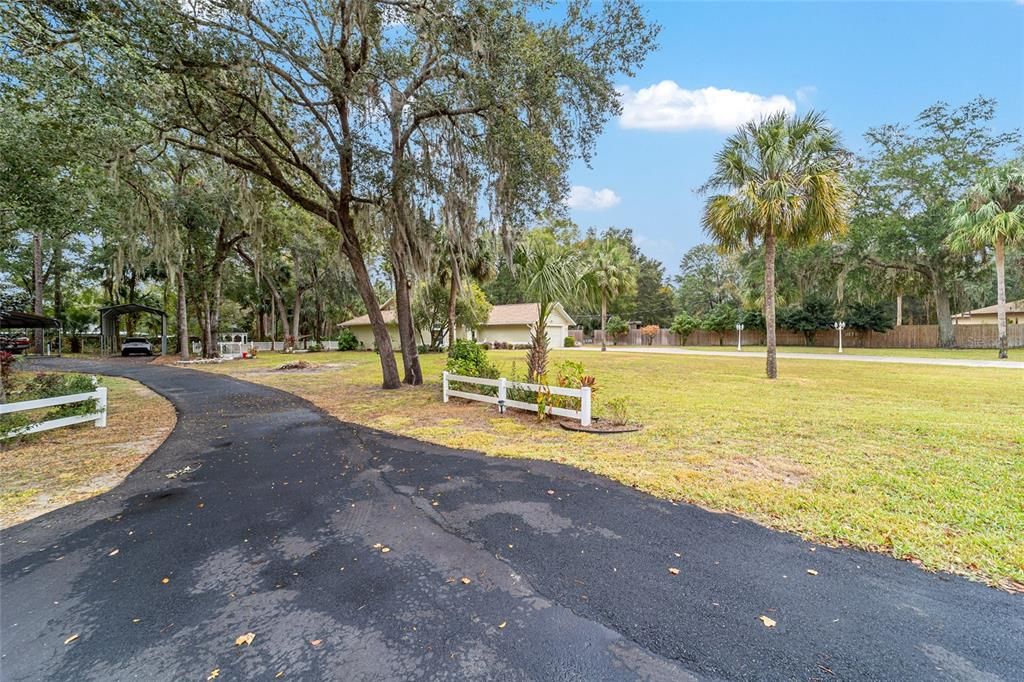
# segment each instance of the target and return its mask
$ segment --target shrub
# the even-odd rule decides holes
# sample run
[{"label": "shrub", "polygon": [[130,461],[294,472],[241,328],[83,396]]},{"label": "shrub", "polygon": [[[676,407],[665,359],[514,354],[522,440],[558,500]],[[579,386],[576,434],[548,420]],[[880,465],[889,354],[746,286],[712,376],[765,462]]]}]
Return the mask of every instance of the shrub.
[{"label": "shrub", "polygon": [[[6,398],[11,402],[16,402],[56,397],[81,393],[89,393],[96,389],[92,377],[79,374],[38,373],[23,384],[10,392]],[[17,430],[32,423],[65,417],[91,414],[97,410],[97,400],[91,399],[85,401],[53,407],[40,417],[29,417],[30,413],[16,413],[0,417],[0,432],[7,433]]]},{"label": "shrub", "polygon": [[612,339],[616,345],[620,337],[628,332],[628,322],[617,316],[611,316],[606,322],[606,329],[607,333]]},{"label": "shrub", "polygon": [[626,398],[620,397],[606,400],[603,405],[603,410],[604,418],[612,424],[619,426],[628,424],[631,420],[631,410],[628,402]]},{"label": "shrub", "polygon": [[313,342],[312,344],[308,344],[306,348],[307,352],[321,352],[324,350],[324,346],[322,344]]},{"label": "shrub", "polygon": [[566,336],[563,343],[564,347],[575,347],[575,338],[572,336]]},{"label": "shrub", "polygon": [[645,326],[640,329],[641,334],[644,341],[647,345],[653,345],[654,340],[660,330],[659,325],[649,325]]},{"label": "shrub", "polygon": [[671,331],[679,336],[680,345],[685,345],[690,334],[701,327],[702,322],[699,318],[684,311],[675,317],[671,326]]},{"label": "shrub", "polygon": [[[499,370],[488,360],[485,347],[471,340],[461,339],[456,341],[449,350],[446,370],[451,373],[466,376],[493,379],[499,378]],[[457,390],[462,390],[489,395],[496,395],[497,388],[473,384],[465,385],[453,381],[451,387]]]},{"label": "shrub", "polygon": [[362,345],[352,330],[347,327],[343,327],[339,333],[337,341],[338,341],[338,351],[349,351],[356,350]]}]

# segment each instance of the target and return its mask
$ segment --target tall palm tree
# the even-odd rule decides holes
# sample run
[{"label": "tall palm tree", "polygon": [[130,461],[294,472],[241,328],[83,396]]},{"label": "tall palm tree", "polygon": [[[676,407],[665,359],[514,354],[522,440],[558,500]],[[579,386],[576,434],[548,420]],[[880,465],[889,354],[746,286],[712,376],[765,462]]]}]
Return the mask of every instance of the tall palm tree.
[{"label": "tall palm tree", "polygon": [[601,350],[606,351],[606,336],[607,308],[608,302],[624,294],[635,286],[635,271],[630,254],[622,242],[606,237],[594,245],[589,264],[588,280],[592,290],[600,299],[602,341]]},{"label": "tall palm tree", "polygon": [[549,317],[555,306],[561,300],[569,300],[580,294],[585,287],[583,263],[577,255],[558,244],[549,232],[534,231],[529,233],[517,252],[515,260],[516,276],[522,283],[523,291],[530,301],[536,301],[538,305],[538,319],[531,329],[530,346],[527,355],[527,369],[528,381],[536,382],[546,374],[549,340],[546,330]]},{"label": "tall palm tree", "polygon": [[953,208],[953,232],[946,238],[952,249],[962,252],[968,252],[994,245],[997,282],[997,317],[999,340],[998,358],[1007,359],[1007,338],[1005,272],[1005,249],[1007,245],[1024,244],[1024,159],[1017,159],[1004,164],[985,175]]},{"label": "tall palm tree", "polygon": [[764,249],[764,311],[767,347],[767,375],[770,380],[777,377],[775,308],[775,263],[778,244],[797,245],[844,232],[847,226],[848,191],[842,177],[842,166],[847,155],[836,133],[821,114],[813,112],[793,118],[780,111],[759,121],[745,124],[729,138],[715,158],[715,170],[701,191],[724,190],[708,198],[702,220],[704,231],[724,249],[736,249],[761,241]]}]

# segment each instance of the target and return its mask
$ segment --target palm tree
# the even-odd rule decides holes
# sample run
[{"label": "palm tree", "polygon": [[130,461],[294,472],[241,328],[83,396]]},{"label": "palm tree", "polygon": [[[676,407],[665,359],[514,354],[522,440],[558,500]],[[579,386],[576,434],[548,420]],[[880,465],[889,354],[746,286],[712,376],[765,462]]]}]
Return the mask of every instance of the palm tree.
[{"label": "palm tree", "polygon": [[624,294],[635,286],[635,271],[630,254],[626,248],[620,241],[607,237],[596,243],[590,260],[588,278],[591,289],[600,297],[602,339],[601,350],[606,351],[606,338],[607,308],[608,302]]},{"label": "palm tree", "polygon": [[707,199],[702,222],[705,232],[727,251],[761,240],[764,250],[764,311],[767,347],[767,375],[770,380],[777,377],[775,309],[775,265],[777,244],[797,245],[844,232],[847,226],[847,189],[842,177],[842,166],[847,155],[837,135],[821,114],[813,112],[792,118],[780,111],[759,121],[745,124],[727,140],[724,147],[715,157],[715,170],[701,191],[726,190]]},{"label": "palm tree", "polygon": [[953,230],[946,240],[954,251],[968,252],[994,245],[997,282],[997,317],[999,340],[998,358],[1007,359],[1006,293],[1005,288],[1005,249],[1007,245],[1024,244],[1024,159],[1017,159],[1000,166],[984,176],[953,208]]},{"label": "palm tree", "polygon": [[551,233],[537,230],[529,233],[516,254],[516,276],[522,283],[524,294],[532,301],[536,301],[538,305],[538,319],[531,329],[530,346],[527,355],[527,377],[530,382],[540,381],[546,373],[549,340],[546,330],[548,319],[556,304],[561,300],[568,300],[578,295],[584,287],[582,261],[572,252],[558,244]]}]

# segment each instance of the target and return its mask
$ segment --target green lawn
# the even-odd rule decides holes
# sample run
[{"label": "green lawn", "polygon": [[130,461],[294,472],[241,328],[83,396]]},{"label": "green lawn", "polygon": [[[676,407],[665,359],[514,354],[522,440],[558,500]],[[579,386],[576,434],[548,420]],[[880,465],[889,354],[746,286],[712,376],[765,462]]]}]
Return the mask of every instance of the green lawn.
[{"label": "green lawn", "polygon": [[[258,359],[201,367],[293,391],[346,420],[455,447],[476,449],[496,456],[547,459],[590,470],[659,496],[731,512],[820,541],[858,546],[921,562],[927,568],[964,573],[1006,585],[1024,582],[1024,371],[905,365],[838,364],[784,359],[780,363],[780,379],[771,383],[763,377],[763,360],[706,356],[560,352],[552,360],[580,360],[598,378],[595,411],[610,397],[625,397],[645,427],[640,433],[610,436],[569,433],[524,412],[500,418],[492,406],[454,400],[446,406],[440,402],[439,378],[445,359],[441,354],[422,358],[429,385],[395,391],[380,390],[378,358],[372,353],[323,353],[298,356],[321,366],[301,372],[270,371],[289,357],[263,352]],[[523,370],[522,351],[489,353],[506,372],[514,362]]]},{"label": "green lawn", "polygon": [[[936,348],[920,349],[891,349],[857,348],[844,347],[844,354],[855,355],[866,355],[900,357],[912,357],[981,360],[998,360],[997,350],[993,349],[940,349]],[[780,346],[777,352],[829,354],[837,354],[837,348],[797,346]],[[679,347],[688,350],[711,350],[716,351],[727,350],[736,351],[735,345],[723,346],[685,346]],[[1024,349],[1018,348],[1010,348],[1008,360],[1024,361]],[[762,353],[766,350],[765,346],[743,346],[742,352]]]}]

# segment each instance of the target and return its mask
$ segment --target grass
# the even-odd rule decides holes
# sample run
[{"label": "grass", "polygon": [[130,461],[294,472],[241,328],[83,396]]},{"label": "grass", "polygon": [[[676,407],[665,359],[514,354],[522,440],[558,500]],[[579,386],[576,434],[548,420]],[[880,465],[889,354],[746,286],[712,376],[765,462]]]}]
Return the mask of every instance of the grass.
[{"label": "grass", "polygon": [[[1015,588],[1024,587],[1024,390],[1024,373],[1012,370],[906,365],[839,364],[782,359],[779,380],[770,383],[763,376],[762,358],[554,352],[553,363],[569,358],[583,363],[598,378],[595,411],[609,398],[624,396],[646,428],[639,433],[605,436],[571,433],[522,412],[500,418],[492,406],[458,400],[441,404],[439,378],[445,359],[442,355],[422,356],[427,386],[391,391],[380,390],[378,357],[371,353],[321,353],[302,356],[320,366],[313,371],[277,372],[270,369],[289,357],[263,352],[256,360],[201,367],[292,391],[342,419],[458,448],[468,448],[503,457],[547,459],[586,469],[659,496],[734,513],[823,542],[852,545],[920,562],[925,568],[957,572]],[[523,370],[523,352],[491,352],[490,356],[506,373],[515,362]]]},{"label": "grass", "polygon": [[97,495],[114,487],[161,444],[175,424],[175,413],[171,404],[137,382],[120,378],[104,377],[101,383],[108,387],[108,424],[106,428],[96,428],[91,422],[40,433],[8,447],[0,455],[0,527],[5,528],[63,506]]}]

